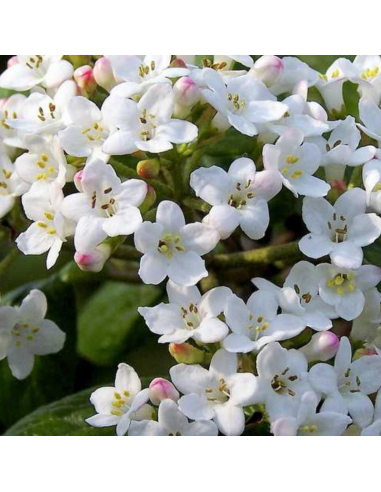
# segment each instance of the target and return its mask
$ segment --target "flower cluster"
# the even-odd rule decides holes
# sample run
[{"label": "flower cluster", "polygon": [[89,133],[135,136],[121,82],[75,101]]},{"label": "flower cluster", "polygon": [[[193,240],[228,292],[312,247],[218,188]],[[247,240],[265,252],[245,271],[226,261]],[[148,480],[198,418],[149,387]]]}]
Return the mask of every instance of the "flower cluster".
[{"label": "flower cluster", "polygon": [[[168,302],[138,309],[149,330],[167,345],[177,364],[170,370],[170,380],[155,379],[146,390],[132,366],[120,364],[114,386],[97,390],[90,399],[97,413],[87,423],[95,427],[117,426],[117,435],[142,436],[235,436],[250,431],[254,416],[260,414],[274,436],[341,436],[349,429],[362,435],[380,435],[381,367],[381,294],[376,290],[381,281],[381,268],[368,263],[364,250],[377,242],[381,234],[381,56],[359,55],[352,61],[340,58],[323,74],[295,57],[218,55],[209,58],[187,55],[119,55],[89,56],[90,63],[74,70],[69,55],[16,55],[0,78],[0,87],[13,91],[0,104],[0,218],[5,218],[17,234],[16,245],[24,255],[47,255],[47,269],[54,267],[63,247],[71,251],[80,270],[101,272],[110,258],[127,254],[140,263],[137,273],[143,283],[156,286],[165,282]],[[0,307],[0,359],[7,357],[14,376],[22,380],[31,373],[34,356],[58,352],[64,344],[64,334],[51,322],[45,320],[46,298],[34,290],[19,308]],[[217,269],[239,260],[239,266],[260,265],[266,251],[255,249],[270,232],[272,203],[281,198],[286,208],[299,199],[306,231],[295,246],[282,257],[277,256],[277,244],[270,247],[276,261],[296,257],[291,269],[281,268],[285,275],[266,279],[253,270],[250,296],[223,285]],[[252,144],[251,152],[219,154],[222,160],[204,158],[204,150],[213,145],[223,148],[229,135],[239,136]],[[346,81],[358,87],[359,121],[347,114],[343,90]],[[24,220],[13,218],[20,197]]]}]

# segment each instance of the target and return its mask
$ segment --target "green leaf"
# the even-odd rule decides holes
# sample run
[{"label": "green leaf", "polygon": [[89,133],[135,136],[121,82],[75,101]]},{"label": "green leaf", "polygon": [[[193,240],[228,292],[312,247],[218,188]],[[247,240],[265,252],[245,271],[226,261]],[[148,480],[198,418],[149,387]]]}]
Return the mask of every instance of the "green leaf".
[{"label": "green leaf", "polygon": [[364,249],[364,254],[365,258],[370,264],[381,267],[381,242],[379,241],[378,241],[365,248]]},{"label": "green leaf", "polygon": [[142,285],[132,285],[116,282],[108,282],[91,298],[80,314],[79,321],[78,343],[79,353],[86,359],[100,366],[114,365],[120,362],[122,356],[144,338],[149,332],[137,310],[140,307],[151,306],[158,302],[162,295],[161,289],[155,287]]},{"label": "green leaf", "polygon": [[[91,427],[84,421],[94,415],[95,411],[90,402],[90,395],[98,388],[93,388],[65,398],[61,400],[39,409],[21,420],[5,433],[6,436],[116,436],[115,427],[100,429]],[[148,387],[153,378],[144,378],[142,381],[142,387]]]},{"label": "green leaf", "polygon": [[29,285],[8,296],[17,305],[29,292],[33,288],[40,288],[47,297],[49,309],[46,318],[53,321],[66,333],[67,337],[64,349],[59,354],[43,357],[36,357],[34,371],[25,381],[18,381],[12,376],[6,360],[0,362],[0,421],[6,428],[41,406],[57,400],[73,392],[76,367],[76,320],[75,297],[71,287],[55,278],[40,285]]},{"label": "green leaf", "polygon": [[205,153],[210,156],[223,157],[227,157],[234,159],[242,156],[245,154],[251,154],[255,150],[256,144],[256,139],[246,136],[231,128],[226,134],[224,139],[217,143],[211,145],[205,148]]}]

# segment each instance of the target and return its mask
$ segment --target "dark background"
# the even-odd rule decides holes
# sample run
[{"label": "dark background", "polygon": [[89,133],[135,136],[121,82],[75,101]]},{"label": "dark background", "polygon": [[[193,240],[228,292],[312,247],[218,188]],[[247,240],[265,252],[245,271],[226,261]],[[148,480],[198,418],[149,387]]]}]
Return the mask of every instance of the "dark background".
[{"label": "dark background", "polygon": [[7,62],[7,60],[13,55],[0,55],[0,71],[2,71],[6,68]]}]

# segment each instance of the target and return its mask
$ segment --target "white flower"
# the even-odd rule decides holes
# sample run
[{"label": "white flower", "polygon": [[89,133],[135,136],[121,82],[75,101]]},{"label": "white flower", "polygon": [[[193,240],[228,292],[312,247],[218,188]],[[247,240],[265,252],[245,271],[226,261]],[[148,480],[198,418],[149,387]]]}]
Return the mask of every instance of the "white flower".
[{"label": "white flower", "polygon": [[348,80],[348,76],[351,72],[352,64],[350,60],[345,58],[339,58],[330,66],[325,74],[319,74],[319,77],[316,86],[320,92],[329,111],[335,113],[339,113],[346,109],[343,96],[343,89],[344,83]]},{"label": "white flower", "polygon": [[33,290],[24,300],[19,308],[4,307],[0,307],[0,361],[8,357],[8,363],[14,377],[20,380],[26,379],[31,373],[33,369],[35,356],[42,356],[58,353],[63,347],[66,336],[57,326],[54,322],[45,319],[47,308],[47,301],[45,295],[41,292],[37,290]]},{"label": "white flower", "polygon": [[298,317],[303,321],[305,325],[317,331],[325,331],[332,328],[332,320],[338,317],[334,308],[322,301],[319,295],[319,291],[318,280],[316,272],[316,267],[310,263],[302,261],[296,264],[291,270],[282,289],[264,279],[258,278],[253,279],[254,285],[260,290],[270,292],[277,296],[278,301],[283,313],[287,313]]},{"label": "white flower", "polygon": [[237,373],[238,360],[236,355],[228,353],[224,350],[219,350],[212,359],[209,371],[198,365],[192,366],[181,364],[172,368],[170,373],[173,383],[184,396],[179,401],[179,408],[190,420],[201,421],[214,420],[222,434],[229,436],[237,436],[243,433],[245,426],[245,415],[242,407],[252,405],[257,380],[253,374],[245,373]]},{"label": "white flower", "polygon": [[317,273],[319,285],[319,293],[323,301],[330,305],[335,307],[339,316],[347,321],[351,321],[360,316],[364,309],[365,303],[364,292],[377,286],[381,280],[381,269],[377,267],[369,265],[362,266],[359,270],[352,270],[340,268],[329,264],[321,264],[317,266]]},{"label": "white flower", "polygon": [[119,364],[115,382],[115,387],[107,387],[99,389],[92,394],[90,400],[97,413],[96,415],[86,420],[89,425],[98,428],[117,426],[117,436],[124,436],[128,431],[132,421],[151,419],[154,413],[153,408],[147,404],[149,400],[149,389],[142,390],[141,382],[137,374],[133,368],[125,364]]},{"label": "white flower", "polygon": [[184,68],[178,67],[171,68],[171,55],[145,55],[143,60],[136,56],[128,55],[114,55],[107,57],[110,61],[115,74],[119,80],[124,81],[112,90],[112,94],[119,96],[123,98],[128,98],[145,93],[151,87],[156,84],[171,83],[170,79],[185,76],[189,74],[189,70]]},{"label": "white flower", "polygon": [[17,158],[15,162],[15,166],[18,174],[24,181],[30,185],[37,181],[42,181],[47,183],[56,182],[63,187],[66,183],[67,167],[67,162],[63,151],[59,143],[57,137],[50,141],[45,140],[39,136],[30,136],[24,140],[25,144],[29,151]]},{"label": "white flower", "polygon": [[367,437],[380,437],[381,435],[381,391],[379,391],[376,400],[374,417],[373,419],[373,423],[368,427],[363,430],[362,435],[362,436]]},{"label": "white flower", "polygon": [[328,140],[323,137],[316,137],[308,139],[309,142],[314,143],[319,146],[323,156],[321,165],[325,168],[326,177],[328,181],[343,180],[345,175],[346,166],[354,167],[362,165],[370,161],[375,155],[376,149],[372,146],[358,148],[361,141],[361,134],[357,127],[356,121],[352,116],[348,116],[345,120],[341,121],[332,132]]},{"label": "white flower", "polygon": [[59,133],[59,138],[62,146],[69,155],[77,157],[105,157],[101,150],[104,143],[110,135],[110,129],[108,124],[104,120],[101,110],[91,101],[83,97],[79,96],[71,99],[68,104],[66,109],[65,122],[67,126],[64,130]]},{"label": "white flower", "polygon": [[352,68],[350,72],[349,79],[352,83],[359,84],[360,95],[372,98],[378,105],[381,95],[381,59],[380,55],[357,55],[352,65]]},{"label": "white flower", "polygon": [[367,135],[378,142],[380,147],[381,139],[381,110],[376,102],[370,96],[365,96],[361,98],[359,105],[359,111],[360,119],[363,124],[359,124],[359,128]]},{"label": "white flower", "polygon": [[321,153],[316,145],[309,143],[303,143],[304,137],[303,133],[299,130],[290,129],[283,135],[279,139],[275,145],[267,144],[264,148],[263,154],[264,166],[266,170],[278,173],[278,177],[289,190],[293,192],[295,196],[301,195],[315,197],[321,197],[326,195],[331,188],[327,183],[313,176],[318,169],[321,163]]},{"label": "white flower", "polygon": [[290,128],[300,130],[305,137],[310,137],[319,136],[329,131],[332,125],[328,120],[328,115],[319,103],[307,101],[308,87],[306,82],[302,81],[294,94],[283,100],[283,104],[287,106],[287,112],[284,117],[275,122],[266,124],[261,127],[261,139],[268,132],[278,135],[284,135]]},{"label": "white flower", "polygon": [[373,405],[368,395],[374,394],[380,389],[381,383],[381,356],[368,356],[360,358],[352,363],[352,349],[349,341],[346,337],[342,337],[339,350],[335,359],[335,363],[334,367],[327,364],[319,364],[313,367],[310,372],[310,380],[313,387],[316,391],[324,395],[325,401],[321,411],[328,411],[340,413],[351,416],[355,424],[363,428],[369,426],[372,422],[374,410]]},{"label": "white flower", "polygon": [[276,436],[302,436],[306,437],[319,436],[326,436],[330,437],[337,436],[342,436],[346,429],[353,422],[350,418],[343,414],[332,412],[325,412],[317,413],[317,408],[319,401],[315,393],[309,392],[303,395],[299,409],[296,417],[284,417],[272,423],[272,433]]},{"label": "white flower", "polygon": [[217,64],[226,63],[226,70],[230,70],[234,64],[234,62],[236,62],[248,68],[252,68],[254,64],[254,62],[251,56],[249,55],[214,55],[214,63]]},{"label": "white flower", "polygon": [[189,423],[188,419],[180,410],[174,401],[167,399],[160,404],[158,412],[158,422],[154,421],[132,422],[129,431],[129,436],[160,436],[165,437],[172,436],[181,437],[204,436],[216,437],[218,434],[218,429],[215,423],[211,421],[202,421]]},{"label": "white flower", "polygon": [[267,202],[273,198],[281,189],[281,185],[275,173],[271,171],[256,172],[255,162],[247,158],[242,158],[235,161],[231,166],[228,173],[219,167],[201,168],[192,173],[190,183],[197,196],[201,198],[212,206],[210,213],[205,219],[205,223],[217,228],[222,239],[226,239],[240,226],[249,237],[257,240],[263,238],[269,225],[270,218]]},{"label": "white flower", "polygon": [[351,337],[356,340],[368,343],[375,343],[379,344],[381,340],[381,295],[375,287],[365,293],[365,305],[363,313],[359,317],[354,320],[351,333]]},{"label": "white flower", "polygon": [[266,291],[260,291],[253,294],[246,305],[241,299],[235,296],[228,299],[225,311],[226,321],[232,332],[223,342],[223,346],[228,352],[237,353],[248,353],[253,351],[258,352],[265,346],[271,342],[291,339],[298,335],[305,329],[306,325],[301,319],[296,316],[287,314],[278,314],[279,305],[276,297],[273,293]]},{"label": "white flower", "polygon": [[207,69],[204,74],[204,78],[209,88],[202,91],[203,96],[208,103],[218,111],[217,118],[215,121],[217,128],[224,131],[232,126],[242,133],[249,136],[253,136],[258,134],[257,124],[265,123],[278,120],[287,112],[287,106],[277,101],[262,82],[248,75],[236,78],[228,82],[227,87],[219,73],[211,69]]},{"label": "white flower", "polygon": [[201,296],[200,292],[197,287],[182,287],[170,281],[167,285],[169,304],[161,304],[153,308],[140,308],[139,312],[144,318],[149,328],[153,333],[162,335],[158,343],[169,343],[182,344],[192,338],[198,343],[208,344],[221,342],[227,335],[229,330],[225,323],[218,318],[225,310],[227,301],[232,294],[229,288],[223,287],[218,287]]},{"label": "white flower", "polygon": [[364,185],[367,195],[367,204],[371,209],[375,211],[379,214],[381,213],[381,161],[377,158],[372,160],[365,165],[363,169],[363,179]]},{"label": "white flower", "polygon": [[282,60],[283,66],[283,70],[280,75],[271,86],[269,86],[270,91],[276,96],[287,93],[293,93],[296,86],[302,81],[306,81],[308,87],[313,86],[317,81],[318,77],[318,73],[310,68],[306,63],[295,57],[283,57]]},{"label": "white flower", "polygon": [[191,123],[182,120],[172,119],[175,108],[175,99],[172,87],[168,84],[157,84],[149,89],[138,103],[134,101],[121,98],[115,95],[110,96],[105,102],[102,109],[103,114],[106,121],[119,129],[104,142],[103,150],[106,154],[117,155],[131,154],[140,150],[155,153],[161,153],[172,149],[174,144],[190,143],[197,138],[198,128]]},{"label": "white flower", "polygon": [[311,390],[308,380],[308,364],[305,356],[296,350],[286,350],[278,343],[271,343],[264,348],[257,357],[258,384],[257,391],[255,395],[255,403],[266,404],[266,410],[270,417],[271,421],[275,421],[285,416],[291,415],[295,415],[299,407],[302,396],[307,392]]},{"label": "white flower", "polygon": [[381,219],[375,214],[366,214],[366,192],[359,188],[354,188],[343,194],[333,206],[323,198],[305,198],[303,205],[303,220],[311,232],[300,241],[299,246],[303,254],[316,260],[329,254],[333,263],[339,268],[356,269],[360,268],[363,262],[363,247],[373,244],[381,236]]},{"label": "white flower", "polygon": [[0,218],[3,218],[13,207],[18,196],[20,196],[27,191],[29,187],[27,183],[23,182],[17,173],[15,168],[10,159],[7,155],[0,151]]},{"label": "white flower", "polygon": [[44,93],[38,92],[33,92],[22,105],[21,114],[17,119],[12,119],[10,114],[5,124],[19,131],[20,139],[27,133],[46,135],[54,135],[64,128],[63,116],[70,99],[77,95],[77,85],[72,81],[66,81],[58,90],[53,98]]},{"label": "white flower", "polygon": [[[147,192],[147,186],[144,181],[132,179],[122,183],[112,167],[99,159],[88,162],[81,176],[81,193],[71,195],[65,198],[62,210],[65,216],[78,224],[76,231],[76,241],[86,241],[88,250],[94,248],[107,238],[133,234],[142,223],[142,217],[138,207],[144,202]],[[86,250],[81,252],[86,253]]]},{"label": "white flower", "polygon": [[135,245],[137,250],[144,254],[141,261],[139,274],[144,283],[158,285],[168,276],[173,282],[183,286],[194,286],[203,278],[209,276],[204,264],[206,263],[200,258],[213,250],[219,242],[220,238],[217,230],[207,225],[196,223],[186,225],[184,215],[181,209],[176,203],[165,201],[160,203],[157,210],[156,223],[144,222],[135,234]]},{"label": "white flower", "polygon": [[46,88],[55,88],[59,86],[65,81],[70,79],[73,74],[73,67],[68,61],[62,60],[63,55],[17,55],[18,62],[7,69],[0,77],[0,87],[20,91],[27,91],[38,85],[41,85]]},{"label": "white flower", "polygon": [[8,118],[16,119],[20,116],[24,102],[27,100],[26,96],[21,94],[14,94],[8,98],[1,101],[0,114],[0,141],[2,141],[7,145],[12,147],[23,148],[23,144],[21,140],[18,136],[18,132],[7,123]]},{"label": "white flower", "polygon": [[62,211],[62,206],[64,198],[62,189],[58,183],[47,184],[43,182],[36,182],[29,191],[21,198],[26,216],[34,223],[26,231],[19,236],[16,241],[18,248],[26,255],[40,255],[49,251],[47,259],[47,269],[53,268],[57,260],[63,244],[68,236],[72,235],[74,231],[74,225],[63,216]]}]

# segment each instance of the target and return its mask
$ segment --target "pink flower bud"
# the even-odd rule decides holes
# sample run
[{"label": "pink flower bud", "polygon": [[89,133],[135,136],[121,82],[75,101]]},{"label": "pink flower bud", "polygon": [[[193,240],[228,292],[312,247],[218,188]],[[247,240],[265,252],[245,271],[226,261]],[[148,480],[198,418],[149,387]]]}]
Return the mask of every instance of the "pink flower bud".
[{"label": "pink flower bud", "polygon": [[281,59],[275,56],[271,55],[263,55],[254,65],[253,72],[265,85],[270,86],[274,84],[278,78],[283,72],[284,68],[283,63]]},{"label": "pink flower bud", "polygon": [[180,58],[175,58],[170,65],[171,68],[187,68],[187,66],[184,60]]},{"label": "pink flower bud", "polygon": [[340,342],[339,338],[333,333],[328,331],[315,334],[312,338],[308,345],[299,349],[306,357],[309,362],[314,362],[318,361],[325,362],[332,359],[337,353],[339,348]]},{"label": "pink flower bud", "polygon": [[77,172],[74,177],[74,183],[78,191],[82,193],[83,191],[82,185],[82,181],[84,173],[84,170],[80,170],[82,171]]},{"label": "pink flower bud", "polygon": [[161,378],[153,380],[149,387],[150,393],[150,398],[151,402],[155,405],[159,405],[163,401],[167,399],[173,400],[173,401],[177,402],[180,397],[179,393],[176,389],[173,384],[166,380]]},{"label": "pink flower bud", "polygon": [[139,176],[146,180],[147,179],[153,179],[158,177],[160,170],[160,163],[159,159],[151,159],[149,160],[144,160],[139,162],[137,166],[137,172]]},{"label": "pink flower bud", "polygon": [[201,96],[201,92],[197,84],[189,77],[181,77],[175,84],[173,88],[175,97],[176,104],[181,107],[191,108],[200,101]]},{"label": "pink flower bud", "polygon": [[16,56],[14,56],[10,58],[7,63],[8,68],[10,68],[10,67],[15,65],[19,63],[18,57]]},{"label": "pink flower bud", "polygon": [[205,353],[189,344],[185,343],[178,345],[174,344],[170,344],[169,349],[170,353],[175,360],[179,363],[192,364],[200,364],[204,363],[205,359]]},{"label": "pink flower bud", "polygon": [[115,77],[113,71],[110,61],[106,58],[102,57],[95,63],[93,73],[95,80],[99,86],[110,92],[113,87],[115,87],[116,83]]},{"label": "pink flower bud", "polygon": [[82,271],[98,273],[101,272],[106,262],[110,257],[111,253],[111,249],[109,245],[105,244],[102,244],[97,247],[92,252],[86,253],[76,252],[74,259],[78,266]]},{"label": "pink flower bud", "polygon": [[93,69],[90,65],[86,65],[80,67],[75,70],[74,74],[74,78],[78,86],[81,90],[87,94],[91,93],[97,88],[97,84],[94,78]]}]

